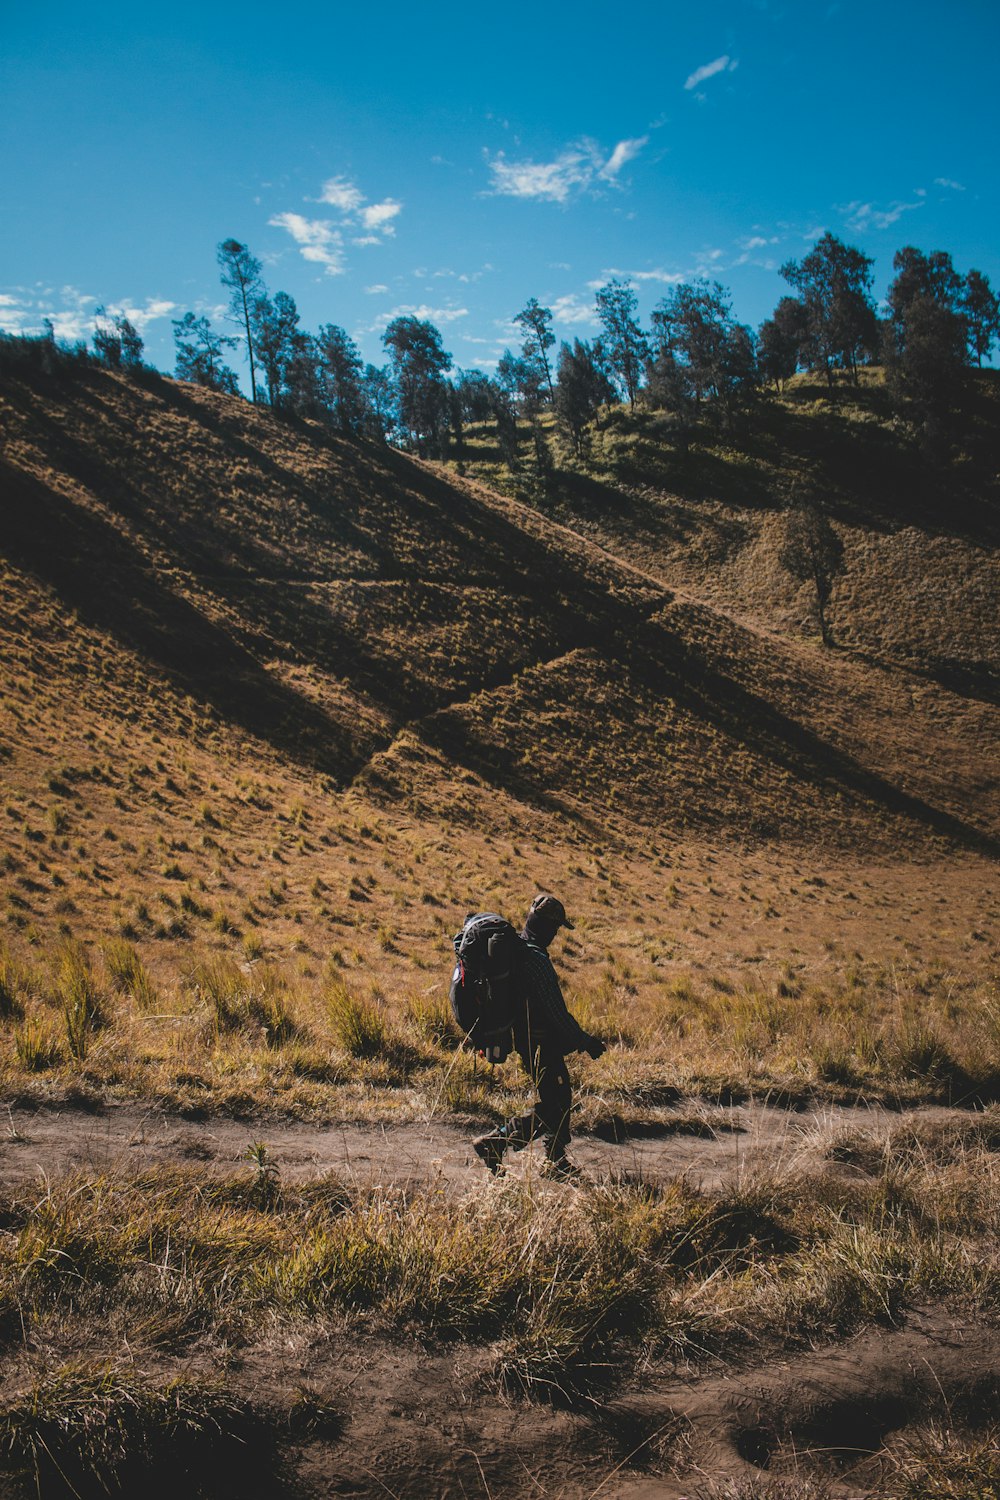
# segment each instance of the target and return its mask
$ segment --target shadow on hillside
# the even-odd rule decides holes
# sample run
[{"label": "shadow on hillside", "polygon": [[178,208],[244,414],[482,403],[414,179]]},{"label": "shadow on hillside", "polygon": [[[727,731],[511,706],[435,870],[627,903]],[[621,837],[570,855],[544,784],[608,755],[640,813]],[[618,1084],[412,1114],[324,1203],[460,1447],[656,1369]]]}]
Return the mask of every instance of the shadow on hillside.
[{"label": "shadow on hillside", "polygon": [[987,666],[953,658],[933,657],[921,663],[874,651],[853,643],[847,649],[851,657],[880,672],[892,676],[901,674],[926,682],[931,682],[960,697],[1000,707],[1000,675]]},{"label": "shadow on hillside", "polygon": [[283,754],[346,780],[363,760],[368,747],[358,747],[343,727],[274,680],[254,657],[201,612],[175,594],[122,534],[104,519],[52,491],[32,477],[0,460],[0,480],[6,500],[0,515],[0,537],[5,555],[51,589],[89,625],[108,632],[167,676],[180,691],[207,703],[223,718],[272,743]]},{"label": "shadow on hillside", "polygon": [[[705,660],[694,646],[680,643],[666,625],[636,623],[631,635],[602,643],[608,658],[617,664],[637,699],[651,703],[668,699],[729,741],[734,749],[743,748],[783,770],[800,783],[818,789],[824,801],[846,792],[856,799],[915,824],[958,845],[1000,859],[1000,839],[905,790],[826,740]],[[583,827],[596,827],[581,808],[562,799],[543,763],[536,767],[517,744],[509,746],[484,731],[482,726],[446,710],[415,727],[428,744],[494,786],[512,793],[523,803],[563,817]],[[773,826],[767,836],[794,836],[796,818],[794,803],[789,799],[767,823]],[[727,822],[729,834],[759,835],[760,821],[748,786],[743,827]],[[711,796],[697,825],[708,831],[719,828],[720,810]]]},{"label": "shadow on hillside", "polygon": [[[898,816],[905,817],[958,844],[1000,859],[1000,839],[904,790],[827,741],[709,663],[690,645],[685,651],[679,679],[673,662],[665,669],[674,678],[672,690],[678,701],[732,739],[741,742],[819,789],[844,788]],[[634,674],[656,685],[655,665],[663,666],[662,651],[640,649],[630,652],[629,663]],[[668,628],[653,626],[653,630],[670,637]]]},{"label": "shadow on hillside", "polygon": [[696,429],[686,456],[673,448],[648,413],[612,420],[604,446],[594,448],[595,465],[604,475],[590,480],[571,469],[559,470],[558,483],[568,505],[614,523],[653,521],[653,531],[670,537],[672,520],[663,506],[657,518],[634,492],[650,489],[696,505],[713,500],[738,510],[763,511],[784,505],[798,486],[816,493],[835,520],[883,533],[907,526],[981,545],[995,545],[1000,539],[1000,521],[995,500],[997,457],[995,401],[974,383],[956,445],[965,456],[946,463],[929,464],[915,441],[893,424],[882,390],[844,391],[840,400],[824,406],[814,389],[788,392],[780,401],[761,402],[740,438],[727,439]]},{"label": "shadow on hillside", "polygon": [[659,497],[640,491],[625,491],[606,481],[573,471],[561,471],[559,475],[560,497],[568,513],[564,518],[567,524],[584,520],[598,526],[603,534],[632,549],[636,546],[662,547],[665,542],[679,548],[696,543],[702,560],[708,555],[721,558],[745,543],[752,534],[750,525],[736,516],[718,517],[707,512],[696,503],[672,495],[668,505]]},{"label": "shadow on hillside", "polygon": [[[207,457],[216,460],[222,477],[239,470],[247,512],[257,499],[302,501],[323,518],[327,541],[347,554],[365,553],[372,539],[356,523],[357,506],[343,501],[336,472],[325,474],[322,487],[274,460],[263,442],[256,446],[242,435],[248,418],[265,423],[279,437],[285,435],[277,417],[266,408],[253,408],[227,398],[201,399],[175,382],[150,374],[138,384],[100,370],[85,370],[66,395],[71,401],[70,413],[51,412],[33,395],[27,399],[13,386],[4,394],[43,436],[45,456],[53,469],[66,473],[139,530],[176,553],[179,565],[204,577],[277,575],[275,537],[259,526],[232,524],[207,482],[202,443],[208,441]],[[156,429],[156,406],[137,397],[145,389],[163,410],[181,418],[187,430],[165,433]],[[302,545],[296,553],[299,568],[315,568],[314,548]]]}]

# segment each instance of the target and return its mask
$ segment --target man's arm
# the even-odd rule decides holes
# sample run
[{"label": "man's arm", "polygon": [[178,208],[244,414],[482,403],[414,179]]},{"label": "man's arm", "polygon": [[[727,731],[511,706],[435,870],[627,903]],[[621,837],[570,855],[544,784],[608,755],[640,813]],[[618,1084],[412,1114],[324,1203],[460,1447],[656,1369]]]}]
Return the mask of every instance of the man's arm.
[{"label": "man's arm", "polygon": [[529,1024],[534,1025],[563,1052],[586,1051],[592,1055],[599,1055],[604,1049],[601,1043],[584,1031],[567,1009],[558,979],[551,961],[543,951],[525,942],[523,957]]}]

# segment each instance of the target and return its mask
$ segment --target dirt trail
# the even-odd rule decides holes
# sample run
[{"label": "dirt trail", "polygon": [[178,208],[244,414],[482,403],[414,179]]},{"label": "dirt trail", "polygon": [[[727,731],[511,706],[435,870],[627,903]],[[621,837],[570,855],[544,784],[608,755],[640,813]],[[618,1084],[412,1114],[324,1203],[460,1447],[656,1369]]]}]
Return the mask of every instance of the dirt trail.
[{"label": "dirt trail", "polygon": [[[442,1179],[457,1191],[484,1173],[470,1146],[483,1127],[434,1120],[369,1126],[343,1123],[263,1122],[217,1118],[193,1121],[134,1106],[111,1106],[97,1114],[70,1108],[12,1109],[0,1126],[0,1185],[12,1185],[34,1177],[137,1169],[157,1164],[199,1162],[227,1172],[245,1168],[248,1145],[263,1141],[283,1178],[293,1181],[335,1172],[361,1182],[379,1181],[401,1186]],[[883,1129],[901,1116],[879,1109],[822,1109],[793,1113],[759,1104],[711,1111],[712,1135],[690,1133],[707,1125],[691,1113],[664,1114],[657,1136],[612,1143],[581,1135],[574,1140],[572,1156],[589,1177],[626,1172],[657,1181],[684,1173],[703,1187],[714,1188],[754,1164],[796,1159],[833,1126]],[[510,1159],[513,1172],[534,1170],[539,1158],[534,1150]]]},{"label": "dirt trail", "polygon": [[[872,1330],[831,1348],[723,1368],[638,1370],[617,1396],[572,1410],[503,1397],[490,1375],[491,1350],[477,1345],[430,1349],[404,1338],[393,1342],[305,1322],[253,1347],[226,1354],[226,1379],[262,1399],[261,1418],[281,1430],[282,1414],[305,1384],[330,1399],[339,1415],[336,1432],[307,1435],[286,1450],[287,1472],[262,1491],[271,1500],[317,1500],[320,1496],[393,1497],[397,1500],[523,1500],[694,1500],[718,1486],[791,1474],[804,1454],[820,1462],[833,1500],[860,1500],[877,1478],[879,1448],[934,1416],[990,1422],[1000,1403],[1000,1339],[996,1330],[938,1307],[914,1310],[901,1330]],[[476,1127],[435,1120],[381,1126],[186,1119],[124,1105],[89,1114],[73,1108],[11,1109],[0,1135],[0,1184],[189,1162],[227,1174],[248,1171],[247,1146],[263,1140],[287,1182],[334,1171],[363,1184],[377,1181],[404,1186],[434,1181],[457,1193],[484,1176],[470,1146]],[[614,1145],[585,1135],[574,1140],[574,1156],[592,1179],[627,1170],[654,1181],[683,1173],[706,1188],[722,1186],[758,1165],[794,1167],[824,1156],[833,1130],[856,1127],[882,1132],[906,1117],[881,1109],[823,1109],[796,1113],[754,1104],[711,1113],[714,1135],[681,1134],[698,1122],[692,1111],[663,1112],[659,1127],[674,1133]],[[183,1369],[219,1374],[211,1352],[185,1352]],[[513,1171],[535,1171],[538,1159],[531,1151],[516,1159]]]}]

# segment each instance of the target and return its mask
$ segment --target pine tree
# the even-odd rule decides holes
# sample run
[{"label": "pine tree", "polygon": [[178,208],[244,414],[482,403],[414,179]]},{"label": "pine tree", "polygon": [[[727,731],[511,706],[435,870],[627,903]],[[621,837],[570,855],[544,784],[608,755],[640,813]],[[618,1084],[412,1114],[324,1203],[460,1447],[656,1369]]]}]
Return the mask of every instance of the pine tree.
[{"label": "pine tree", "polygon": [[522,350],[525,361],[537,366],[547,387],[549,400],[554,396],[552,373],[547,351],[555,345],[555,335],[551,332],[552,316],[551,310],[540,306],[536,299],[532,297],[521,312],[515,316],[514,322],[521,325],[526,335]]},{"label": "pine tree", "polygon": [[234,239],[227,239],[219,244],[217,252],[222,284],[230,293],[229,315],[243,328],[250,368],[251,390],[252,401],[256,403],[257,395],[255,364],[255,348],[252,327],[253,310],[257,301],[265,294],[260,263],[251,253],[247,247]]},{"label": "pine tree", "polygon": [[614,278],[596,293],[596,310],[604,331],[604,346],[610,368],[623,389],[630,406],[634,409],[643,367],[648,357],[648,345],[637,319],[637,298],[628,281],[620,278]]}]

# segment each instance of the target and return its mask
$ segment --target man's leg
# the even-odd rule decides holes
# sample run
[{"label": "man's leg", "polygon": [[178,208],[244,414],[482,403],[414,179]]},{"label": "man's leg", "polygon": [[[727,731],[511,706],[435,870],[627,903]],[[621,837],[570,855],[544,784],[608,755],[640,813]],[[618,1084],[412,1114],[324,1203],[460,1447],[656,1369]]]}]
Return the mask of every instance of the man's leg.
[{"label": "man's leg", "polygon": [[543,1043],[533,1048],[526,1041],[517,1047],[522,1064],[538,1093],[538,1097],[530,1112],[507,1121],[505,1125],[474,1141],[474,1149],[491,1172],[498,1172],[505,1150],[509,1147],[518,1152],[540,1137],[544,1142],[547,1158],[552,1161],[562,1161],[570,1138],[571,1085],[564,1055]]},{"label": "man's leg", "polygon": [[570,1116],[572,1101],[571,1083],[564,1056],[558,1050],[543,1045],[536,1050],[534,1078],[539,1097],[534,1113],[545,1141],[546,1155],[550,1160],[557,1161],[563,1157],[570,1139]]}]

